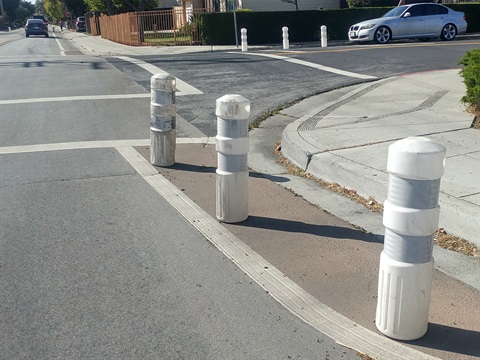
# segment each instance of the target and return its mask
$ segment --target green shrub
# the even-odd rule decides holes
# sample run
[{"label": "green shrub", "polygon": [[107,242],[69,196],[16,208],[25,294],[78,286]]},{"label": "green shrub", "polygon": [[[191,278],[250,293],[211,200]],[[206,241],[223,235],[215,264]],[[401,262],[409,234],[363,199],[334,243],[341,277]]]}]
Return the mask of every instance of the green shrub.
[{"label": "green shrub", "polygon": [[463,65],[465,67],[460,72],[464,80],[467,89],[467,93],[461,100],[468,103],[472,106],[475,111],[480,111],[480,49],[476,49],[466,53],[466,55],[460,60],[459,64]]}]

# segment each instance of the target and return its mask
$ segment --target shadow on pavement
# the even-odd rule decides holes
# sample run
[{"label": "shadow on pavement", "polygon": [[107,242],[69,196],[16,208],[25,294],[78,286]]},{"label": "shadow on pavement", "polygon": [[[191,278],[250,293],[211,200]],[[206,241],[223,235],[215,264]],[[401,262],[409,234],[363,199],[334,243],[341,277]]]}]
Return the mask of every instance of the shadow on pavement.
[{"label": "shadow on pavement", "polygon": [[[216,167],[209,166],[203,165],[196,165],[184,163],[177,162],[170,168],[173,169],[183,171],[202,173],[216,173]],[[287,178],[281,176],[273,175],[269,175],[261,174],[256,172],[250,171],[249,173],[249,177],[256,178],[262,178],[277,182],[287,182],[291,180]]]},{"label": "shadow on pavement", "polygon": [[427,333],[420,339],[413,341],[406,341],[405,343],[422,347],[440,350],[449,351],[449,352],[480,357],[480,332],[464,329],[457,328],[445,325],[433,323],[429,323]]},{"label": "shadow on pavement", "polygon": [[201,165],[195,165],[186,163],[177,162],[172,166],[168,168],[182,171],[194,172],[203,173],[214,173],[216,172],[216,168],[211,166]]},{"label": "shadow on pavement", "polygon": [[341,239],[350,239],[377,243],[379,242],[374,237],[364,233],[362,231],[343,227],[325,225],[311,224],[299,221],[286,220],[282,219],[258,216],[251,215],[244,221],[235,225],[242,226],[263,229],[267,229],[279,231],[299,233],[309,234],[317,236],[327,237]]}]

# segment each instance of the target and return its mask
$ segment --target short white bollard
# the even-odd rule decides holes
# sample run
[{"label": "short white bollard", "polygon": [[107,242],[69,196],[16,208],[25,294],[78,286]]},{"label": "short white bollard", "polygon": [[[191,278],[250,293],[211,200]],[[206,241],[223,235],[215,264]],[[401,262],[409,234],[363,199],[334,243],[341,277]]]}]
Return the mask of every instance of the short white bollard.
[{"label": "short white bollard", "polygon": [[247,33],[247,29],[243,28],[241,30],[241,51],[248,51]]},{"label": "short white bollard", "polygon": [[176,107],[175,102],[176,80],[174,76],[166,73],[161,73],[151,76],[151,111],[150,134],[151,143],[150,152],[150,163],[157,166],[172,166],[175,162],[176,132]]},{"label": "short white bollard", "polygon": [[289,40],[288,27],[284,27],[282,28],[283,36],[283,49],[287,50],[288,48],[289,50]]},{"label": "short white bollard", "polygon": [[8,32],[11,32],[12,31],[10,25],[8,28]]},{"label": "short white bollard", "polygon": [[250,101],[240,95],[226,95],[216,100],[217,131],[216,142],[216,149],[218,153],[216,192],[216,215],[218,220],[228,223],[240,222],[246,220],[248,216],[248,178],[249,174],[247,164],[248,151],[249,147],[248,130],[248,120],[250,113]]},{"label": "short white bollard", "polygon": [[385,227],[385,235],[384,248],[380,258],[377,308],[376,313],[376,325],[378,330],[389,337],[401,340],[413,340],[421,337],[427,332],[433,267],[433,259],[432,255],[434,235],[438,227],[440,209],[438,205],[440,179],[444,172],[446,148],[424,137],[411,137],[395,142],[389,146],[387,168],[389,175],[388,195],[384,205],[383,223]]},{"label": "short white bollard", "polygon": [[321,28],[321,47],[327,47],[327,27],[324,25],[322,25]]}]

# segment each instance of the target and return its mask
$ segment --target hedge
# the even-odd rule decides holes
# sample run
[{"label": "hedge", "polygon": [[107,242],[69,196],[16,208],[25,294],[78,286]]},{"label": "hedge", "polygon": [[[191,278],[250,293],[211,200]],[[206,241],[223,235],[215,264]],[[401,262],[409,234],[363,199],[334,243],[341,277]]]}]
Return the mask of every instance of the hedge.
[{"label": "hedge", "polygon": [[[252,45],[269,44],[277,44],[282,42],[282,27],[287,26],[289,30],[289,42],[311,42],[320,40],[320,27],[326,24],[328,31],[328,39],[333,40],[348,40],[348,28],[353,24],[365,20],[380,17],[393,7],[377,7],[373,8],[355,8],[328,10],[294,11],[276,12],[236,12],[238,38],[240,42],[240,29],[247,28],[248,43]],[[200,14],[198,21],[204,45],[235,45],[235,37],[233,13],[223,13]],[[457,11],[462,11],[466,14],[468,25],[467,32],[480,32],[480,3],[466,3],[464,4],[449,4],[448,6]]]},{"label": "hedge", "polygon": [[461,71],[461,75],[463,76],[467,91],[466,95],[461,100],[468,103],[478,111],[480,111],[480,49],[476,49],[466,53],[466,55],[460,60],[459,64],[464,66]]}]

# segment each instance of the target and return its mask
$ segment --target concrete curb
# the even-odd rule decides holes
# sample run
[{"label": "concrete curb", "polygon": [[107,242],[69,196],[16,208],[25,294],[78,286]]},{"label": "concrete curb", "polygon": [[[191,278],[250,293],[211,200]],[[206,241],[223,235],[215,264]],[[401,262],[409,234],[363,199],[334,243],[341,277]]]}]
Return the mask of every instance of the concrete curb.
[{"label": "concrete curb", "polygon": [[[355,189],[359,194],[366,193],[377,199],[379,195],[375,196],[379,189],[385,190],[383,196],[385,200],[388,182],[388,173],[379,172],[380,176],[368,178],[360,175],[362,172],[357,169],[363,165],[346,161],[341,162],[341,158],[329,153],[323,153],[329,161],[325,159],[319,160],[315,155],[307,168],[298,165],[307,162],[311,155],[308,151],[303,151],[295,141],[302,138],[296,132],[284,131],[282,138],[282,153],[298,166],[317,178],[337,183],[348,188]],[[338,217],[375,235],[379,241],[383,241],[384,228],[382,224],[382,214],[367,211],[360,205],[353,203],[339,195],[323,189],[317,189],[308,192],[308,186],[302,183],[303,179],[293,180],[287,183],[279,182],[277,183],[301,195],[307,200]],[[463,282],[480,291],[480,259],[475,258],[434,246],[435,268],[452,277]],[[465,204],[459,204],[457,199],[447,196],[447,202],[444,201],[445,194],[441,194],[440,204],[441,208],[440,226],[447,224],[447,229],[468,235],[477,231],[472,227],[467,227],[476,221],[470,216],[465,216]],[[470,210],[474,214],[474,204]],[[357,209],[352,211],[352,206]]]}]

